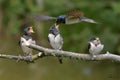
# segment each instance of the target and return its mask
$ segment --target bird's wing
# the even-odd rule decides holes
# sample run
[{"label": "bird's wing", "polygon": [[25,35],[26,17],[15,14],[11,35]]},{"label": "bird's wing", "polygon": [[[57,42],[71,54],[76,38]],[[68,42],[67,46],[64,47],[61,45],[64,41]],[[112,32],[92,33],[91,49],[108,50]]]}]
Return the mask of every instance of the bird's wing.
[{"label": "bird's wing", "polygon": [[[97,22],[92,19],[84,17],[84,16],[83,12],[82,12],[78,10],[74,10],[69,12],[68,12],[66,16],[66,24],[70,24],[80,22],[82,21],[92,23],[98,24],[98,22]],[[99,22],[99,24],[100,24],[100,23]]]},{"label": "bird's wing", "polygon": [[86,22],[97,24],[101,24],[100,23],[95,21],[95,20],[89,18],[83,17],[81,17],[80,20]]},{"label": "bird's wing", "polygon": [[74,11],[69,11],[66,15],[66,21],[65,19],[66,24],[72,24],[80,22],[80,18],[83,17],[83,12],[82,12],[78,10],[72,10]]},{"label": "bird's wing", "polygon": [[21,41],[19,39],[18,45],[20,46],[21,45]]},{"label": "bird's wing", "polygon": [[69,11],[66,15],[66,18],[69,19],[74,19],[78,18],[83,17],[84,14],[82,14],[84,13],[78,10],[71,10],[73,11]]},{"label": "bird's wing", "polygon": [[35,19],[41,21],[54,20],[57,18],[55,17],[54,17],[43,15],[33,15],[35,16],[31,16]]},{"label": "bird's wing", "polygon": [[50,44],[49,36],[47,39]]},{"label": "bird's wing", "polygon": [[25,38],[21,37],[18,43],[19,45],[20,47],[21,45],[24,41],[24,39]]},{"label": "bird's wing", "polygon": [[89,50],[91,46],[90,42],[88,42],[88,50]]}]

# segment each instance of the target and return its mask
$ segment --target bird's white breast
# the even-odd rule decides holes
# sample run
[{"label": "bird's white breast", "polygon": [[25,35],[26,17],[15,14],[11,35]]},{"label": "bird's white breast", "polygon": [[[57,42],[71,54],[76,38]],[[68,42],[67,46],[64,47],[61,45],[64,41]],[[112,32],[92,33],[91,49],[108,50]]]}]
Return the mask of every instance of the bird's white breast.
[{"label": "bird's white breast", "polygon": [[52,34],[49,34],[48,37],[49,40],[51,45],[54,49],[61,49],[63,44],[63,40],[60,34],[59,34],[56,36]]},{"label": "bird's white breast", "polygon": [[105,45],[99,44],[96,46],[92,43],[90,41],[90,47],[89,52],[92,54],[98,54],[103,50],[104,46]]},{"label": "bird's white breast", "polygon": [[32,53],[32,49],[26,46],[26,44],[36,44],[35,41],[31,40],[33,39],[26,40],[25,38],[21,37],[20,41],[21,47],[23,51],[26,55],[30,55],[29,54],[31,55]]}]

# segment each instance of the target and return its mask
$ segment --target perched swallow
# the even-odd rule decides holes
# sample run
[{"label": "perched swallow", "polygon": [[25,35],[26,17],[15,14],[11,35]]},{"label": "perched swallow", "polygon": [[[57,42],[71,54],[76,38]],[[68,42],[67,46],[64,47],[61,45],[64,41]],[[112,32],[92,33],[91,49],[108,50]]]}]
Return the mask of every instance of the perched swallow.
[{"label": "perched swallow", "polygon": [[67,24],[72,24],[84,21],[85,22],[93,23],[97,24],[99,22],[97,22],[92,19],[88,18],[84,16],[83,12],[82,12],[78,10],[72,10],[74,11],[70,11],[65,15],[61,15],[56,18],[57,17],[52,17],[48,16],[40,15],[33,16],[34,18],[42,21],[43,19],[43,21],[46,20],[54,20],[55,18],[56,22],[55,20],[56,24],[60,24],[62,24],[60,23]]},{"label": "perched swallow", "polygon": [[98,37],[94,37],[92,38],[91,38],[88,45],[89,53],[94,57],[96,57],[97,53],[98,54],[103,50],[104,46],[105,45],[101,44],[101,42],[99,38]]},{"label": "perched swallow", "polygon": [[20,42],[19,42],[22,49],[26,57],[27,56],[32,56],[32,49],[27,47],[26,44],[36,44],[36,42],[32,39],[31,35],[33,34],[31,33],[35,33],[34,32],[32,27],[28,27],[24,29],[24,33],[22,37],[20,38]]},{"label": "perched swallow", "polygon": [[[55,24],[54,25],[50,27],[48,37],[49,42],[53,49],[54,48],[56,50],[61,50],[61,49],[63,45],[63,39],[59,31],[59,25]],[[59,56],[58,58],[60,63],[62,63],[62,58]]]}]

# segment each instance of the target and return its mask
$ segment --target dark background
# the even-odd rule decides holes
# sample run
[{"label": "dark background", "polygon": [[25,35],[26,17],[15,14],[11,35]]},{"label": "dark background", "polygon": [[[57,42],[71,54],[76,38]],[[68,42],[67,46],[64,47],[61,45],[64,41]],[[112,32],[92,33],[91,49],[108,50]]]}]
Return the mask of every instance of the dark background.
[{"label": "dark background", "polygon": [[[55,21],[47,21],[41,22],[36,20],[32,18],[33,15],[42,14],[56,17],[59,15],[67,13],[67,11],[73,10],[75,9],[83,11],[85,16],[101,23],[102,24],[92,24],[83,22],[75,24],[70,25],[66,25],[62,24],[60,28],[61,33],[64,39],[64,43],[63,50],[77,52],[86,53],[88,52],[87,48],[87,44],[89,39],[94,36],[98,36],[102,42],[105,46],[103,53],[107,51],[111,52],[111,53],[119,55],[120,51],[120,1],[118,0],[0,0],[0,53],[3,54],[23,55],[23,53],[20,48],[18,44],[20,37],[22,34],[24,28],[30,25],[32,25],[35,31],[34,38],[37,42],[37,44],[46,47],[51,48],[47,40],[48,31],[51,25],[53,25]],[[1,59],[0,60],[0,80],[54,80],[120,80],[120,65],[118,62],[112,61],[85,61],[71,60],[67,58],[63,58],[63,64],[61,65],[58,61],[56,57],[46,57],[36,61],[34,64],[27,64],[24,62],[17,62],[13,60]]]}]

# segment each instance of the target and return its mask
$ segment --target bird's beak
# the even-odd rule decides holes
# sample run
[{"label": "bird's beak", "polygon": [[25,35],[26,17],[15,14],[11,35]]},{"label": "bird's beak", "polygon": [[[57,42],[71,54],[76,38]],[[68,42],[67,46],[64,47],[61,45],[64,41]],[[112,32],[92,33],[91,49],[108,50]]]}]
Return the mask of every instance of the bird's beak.
[{"label": "bird's beak", "polygon": [[86,22],[98,24],[99,23],[91,19],[85,17],[81,17],[80,20]]},{"label": "bird's beak", "polygon": [[102,41],[98,40],[98,44],[101,44],[101,42]]},{"label": "bird's beak", "polygon": [[29,32],[32,33],[36,33],[34,32],[32,27],[31,26]]}]

